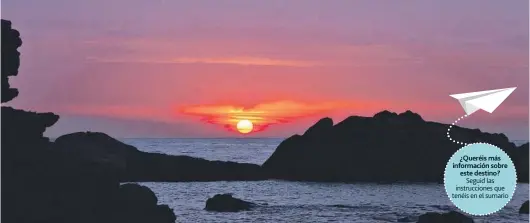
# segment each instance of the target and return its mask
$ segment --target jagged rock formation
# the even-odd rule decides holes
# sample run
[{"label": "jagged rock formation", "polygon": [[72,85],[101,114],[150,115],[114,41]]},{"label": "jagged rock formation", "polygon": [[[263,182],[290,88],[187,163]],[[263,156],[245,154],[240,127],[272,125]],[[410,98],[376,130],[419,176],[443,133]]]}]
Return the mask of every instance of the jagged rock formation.
[{"label": "jagged rock formation", "polygon": [[[317,181],[352,182],[364,181],[371,182],[387,182],[406,181],[429,182],[442,182],[444,169],[451,155],[462,146],[447,140],[446,133],[449,125],[426,121],[419,115],[410,111],[398,114],[387,111],[383,111],[371,117],[352,116],[333,126],[332,119],[326,118],[319,121],[302,135],[295,135],[283,141],[272,155],[262,166],[270,177],[291,180]],[[505,135],[485,133],[477,129],[470,129],[454,126],[451,133],[461,141],[472,142],[486,142],[502,148],[514,160],[520,181],[528,183],[528,144],[518,147],[511,143]]]},{"label": "jagged rock formation", "polygon": [[15,76],[18,74],[18,70],[20,63],[20,54],[18,50],[22,43],[19,32],[11,27],[11,22],[6,20],[1,19],[2,46],[2,51],[1,55],[2,59],[1,66],[1,85],[2,92],[1,93],[2,96],[1,101],[2,103],[10,101],[18,95],[18,90],[10,87],[9,80],[9,76]]},{"label": "jagged rock formation", "polygon": [[[66,152],[42,135],[44,131],[58,121],[59,116],[52,113],[39,113],[20,110],[8,107],[1,107],[2,125],[1,137],[2,161],[2,189],[2,222],[39,223],[73,223],[85,223],[97,222],[108,223],[125,222],[138,223],[143,222],[164,223],[175,222],[175,216],[172,210],[166,205],[158,205],[156,198],[149,188],[136,185],[120,185],[118,174],[81,156],[74,156]],[[16,49],[22,44],[18,32],[11,28],[11,22],[2,19],[2,102],[9,101],[18,95],[18,90],[9,88],[8,77],[17,75],[19,64],[19,54]]]},{"label": "jagged rock formation", "polygon": [[237,212],[241,211],[250,210],[251,208],[256,206],[256,204],[249,202],[236,198],[235,198],[230,194],[217,194],[210,198],[206,201],[206,203],[205,210],[209,211],[226,212]]}]

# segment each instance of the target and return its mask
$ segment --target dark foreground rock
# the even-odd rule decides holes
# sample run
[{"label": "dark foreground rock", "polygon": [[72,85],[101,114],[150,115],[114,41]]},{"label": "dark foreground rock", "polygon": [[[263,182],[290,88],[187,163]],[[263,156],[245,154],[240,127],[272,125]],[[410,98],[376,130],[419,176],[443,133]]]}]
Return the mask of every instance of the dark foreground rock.
[{"label": "dark foreground rock", "polygon": [[529,201],[527,201],[523,203],[520,208],[519,211],[520,214],[529,214]]},{"label": "dark foreground rock", "polygon": [[89,160],[94,164],[105,168],[117,174],[122,182],[169,181],[227,181],[250,180],[263,180],[265,177],[259,165],[232,162],[218,161],[211,161],[203,159],[186,156],[174,156],[162,154],[148,153],[140,151],[134,147],[123,143],[103,133],[83,132],[79,132],[62,136],[56,139],[55,143],[60,150],[69,155],[83,158]]},{"label": "dark foreground rock", "polygon": [[[384,111],[370,117],[352,116],[335,125],[329,118],[322,119],[309,129],[302,135],[295,135],[283,141],[272,155],[262,166],[270,177],[289,180],[313,181],[354,182],[364,181],[369,182],[389,182],[404,181],[427,182],[443,182],[443,174],[447,161],[461,146],[449,141],[446,136],[449,125],[434,122],[424,121],[420,115],[409,111],[400,114]],[[460,128],[456,126],[451,129],[451,136],[459,141],[470,142],[486,142],[500,147],[511,157],[515,164],[520,182],[528,182],[528,144],[518,147],[509,141],[505,135],[485,133],[477,129]]]},{"label": "dark foreground rock", "polygon": [[[118,222],[175,222],[176,218],[173,212],[173,210],[166,205],[157,205],[158,201],[156,195],[147,187],[135,184],[125,184],[120,186],[118,197],[123,203],[118,210],[123,218]],[[129,214],[134,213],[136,214]]]},{"label": "dark foreground rock", "polygon": [[474,223],[474,220],[471,218],[458,212],[452,211],[451,212],[443,213],[438,213],[430,212],[419,216],[417,223]]},{"label": "dark foreground rock", "polygon": [[[107,223],[125,222],[134,223],[168,223],[175,222],[175,216],[172,210],[166,206],[157,204],[156,198],[150,189],[137,185],[126,185],[120,186],[118,174],[81,156],[73,156],[42,135],[44,131],[58,121],[59,116],[52,113],[42,113],[32,112],[6,107],[1,107],[2,124],[1,135],[1,171],[2,193],[1,222],[34,223],[90,223],[94,222]],[[11,23],[2,19],[2,102],[10,101],[18,95],[18,90],[9,87],[8,76],[14,76],[18,74],[19,56],[17,49],[21,43],[18,32],[11,29]]]},{"label": "dark foreground rock", "polygon": [[217,194],[213,196],[215,197],[210,198],[206,201],[206,205],[205,210],[209,211],[226,212],[234,212],[250,210],[251,208],[257,206],[254,203],[241,200],[242,199],[235,198],[230,194]]},{"label": "dark foreground rock", "polygon": [[2,107],[2,206],[2,222],[101,222],[105,223],[126,222],[138,222],[169,223],[175,221],[175,216],[172,210],[166,206],[158,205],[155,195],[149,188],[136,185],[119,185],[120,178],[117,172],[79,156],[63,152],[62,149],[42,136],[44,129],[57,121],[58,116],[48,113],[37,113],[18,110],[7,107]]}]

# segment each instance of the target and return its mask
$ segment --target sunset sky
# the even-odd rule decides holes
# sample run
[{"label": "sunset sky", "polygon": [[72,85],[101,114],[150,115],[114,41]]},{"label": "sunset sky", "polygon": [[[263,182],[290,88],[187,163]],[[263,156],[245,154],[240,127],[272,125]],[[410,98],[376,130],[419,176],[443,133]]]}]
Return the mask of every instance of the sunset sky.
[{"label": "sunset sky", "polygon": [[12,85],[20,90],[19,96],[8,106],[60,114],[62,119],[45,134],[55,136],[75,131],[104,131],[115,137],[242,137],[224,127],[227,108],[263,114],[254,117],[267,119],[266,129],[247,135],[251,137],[283,137],[302,132],[321,117],[330,116],[337,122],[350,115],[370,116],[384,109],[399,112],[410,110],[420,113],[427,120],[450,123],[465,113],[451,94],[510,87],[518,88],[492,115],[481,111],[458,124],[487,131],[505,133],[512,139],[528,139],[529,96],[528,49],[528,0],[503,1],[467,0],[350,1],[346,0],[320,1],[242,1],[101,0],[81,1],[53,0],[4,0],[2,4],[2,18],[13,21],[13,27],[21,32],[23,41],[19,76],[10,78]]}]

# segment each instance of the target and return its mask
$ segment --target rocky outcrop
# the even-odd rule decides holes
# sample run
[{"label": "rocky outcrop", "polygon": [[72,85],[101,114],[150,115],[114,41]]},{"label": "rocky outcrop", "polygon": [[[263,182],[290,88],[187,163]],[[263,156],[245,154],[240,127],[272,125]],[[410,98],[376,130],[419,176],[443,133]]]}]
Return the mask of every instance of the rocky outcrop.
[{"label": "rocky outcrop", "polygon": [[[75,156],[69,153],[65,153],[61,148],[36,133],[49,123],[50,114],[41,114],[15,110],[3,111],[10,108],[2,108],[2,119],[11,121],[2,123],[2,203],[2,222],[100,222],[104,223],[127,222],[151,222],[166,223],[175,222],[175,216],[172,210],[166,206],[157,205],[157,200],[150,188],[133,185],[120,185],[120,175],[111,169],[80,156]],[[22,130],[25,125],[28,134],[15,137],[5,137],[15,135],[13,130],[18,129]],[[23,116],[27,116],[23,125],[11,126],[13,120],[24,120]],[[17,119],[10,119],[12,114],[17,115]]]},{"label": "rocky outcrop", "polygon": [[[39,113],[20,110],[9,107],[1,107],[2,125],[3,129],[9,127],[8,131],[2,132],[3,139],[7,139],[7,142],[12,142],[18,145],[32,143],[40,144],[39,143],[49,142],[49,139],[43,136],[44,131],[58,121],[59,117],[58,115],[51,113]],[[39,141],[38,142],[32,141],[31,142],[27,140],[29,138]]]},{"label": "rocky outcrop", "polygon": [[[447,159],[462,146],[449,141],[446,136],[449,125],[426,121],[419,115],[410,111],[399,114],[387,111],[383,111],[371,117],[352,116],[333,126],[331,119],[326,118],[319,121],[302,135],[295,135],[283,141],[272,155],[262,166],[270,177],[289,180],[318,181],[351,182],[389,182],[404,181],[427,182],[442,182]],[[505,135],[485,133],[477,129],[470,129],[454,126],[451,131],[451,135],[460,141],[471,142],[486,142],[502,148],[514,161],[520,181],[528,183],[528,144],[518,147],[511,143]]]},{"label": "rocky outcrop", "polygon": [[210,198],[206,201],[206,205],[205,210],[209,211],[226,212],[234,212],[250,210],[251,208],[257,206],[254,203],[241,200],[242,199],[235,198],[230,194],[217,194]]},{"label": "rocky outcrop", "polygon": [[[152,199],[153,194],[149,188],[138,186],[120,186],[118,173],[111,171],[103,165],[91,161],[82,156],[71,155],[42,135],[44,131],[58,121],[59,116],[52,113],[39,113],[20,110],[8,107],[1,107],[2,124],[1,138],[2,160],[1,165],[2,188],[2,222],[22,222],[26,223],[69,222],[87,223],[92,222],[111,223],[120,222],[143,223],[147,222],[160,223],[169,223],[175,221],[175,216],[172,210],[166,206],[156,204],[156,198]],[[18,90],[9,88],[8,77],[17,75],[19,60],[19,55],[16,50],[21,44],[18,31],[11,29],[11,22],[2,19],[2,103],[11,100],[18,94]]]},{"label": "rocky outcrop", "polygon": [[82,132],[65,135],[60,137],[55,140],[56,146],[66,153],[74,156],[83,157],[95,164],[109,169],[109,171],[114,172],[118,174],[122,182],[169,181],[211,181],[260,180],[266,179],[259,165],[241,163],[218,161],[209,161],[204,159],[185,156],[174,156],[161,154],[141,152],[134,147],[123,143],[103,133]]},{"label": "rocky outcrop", "polygon": [[527,201],[523,203],[520,208],[519,211],[520,214],[529,214],[529,201]]},{"label": "rocky outcrop", "polygon": [[438,213],[430,212],[419,216],[417,223],[474,223],[473,219],[465,215],[458,212],[452,211],[451,212],[443,213]]},{"label": "rocky outcrop", "polygon": [[16,76],[18,73],[18,69],[20,65],[20,54],[17,49],[22,45],[22,41],[20,37],[20,33],[16,30],[12,29],[11,22],[6,20],[1,19],[1,28],[2,38],[1,42],[2,46],[1,61],[1,101],[2,103],[10,101],[18,95],[18,90],[10,87],[9,80],[9,76]]}]

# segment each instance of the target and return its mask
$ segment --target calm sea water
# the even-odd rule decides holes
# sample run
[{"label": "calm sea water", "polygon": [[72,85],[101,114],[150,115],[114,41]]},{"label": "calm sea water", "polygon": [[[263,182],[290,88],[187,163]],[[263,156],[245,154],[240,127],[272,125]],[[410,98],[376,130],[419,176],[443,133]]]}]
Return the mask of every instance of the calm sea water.
[{"label": "calm sea water", "polygon": [[[435,184],[357,184],[292,182],[273,180],[252,182],[193,182],[171,183],[141,183],[152,189],[157,195],[160,203],[167,204],[173,208],[179,222],[368,222],[396,222],[399,218],[419,215],[428,211],[443,212],[450,210],[456,210],[447,197],[443,185]],[[262,164],[274,151],[282,139],[123,139],[124,142],[134,146],[143,151],[169,154],[174,155],[185,155],[204,158],[211,160],[221,160]],[[528,222],[528,215],[518,215],[518,209],[523,202],[529,199],[529,184],[519,184],[512,200],[506,207],[496,214],[483,217],[473,217],[478,222],[495,222],[499,223]],[[206,199],[218,193],[233,193],[235,197],[241,198],[248,201],[263,204],[251,211],[232,213],[222,213],[208,212],[204,210]]]}]

